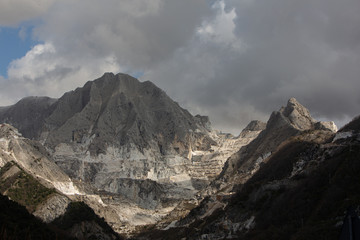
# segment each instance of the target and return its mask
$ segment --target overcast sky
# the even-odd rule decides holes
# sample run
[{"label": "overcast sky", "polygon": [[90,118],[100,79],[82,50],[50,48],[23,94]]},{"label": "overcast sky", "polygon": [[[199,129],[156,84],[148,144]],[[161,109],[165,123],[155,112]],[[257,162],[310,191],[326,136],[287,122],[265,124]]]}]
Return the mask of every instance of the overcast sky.
[{"label": "overcast sky", "polygon": [[334,120],[339,126],[360,113],[360,0],[354,0],[194,0],[0,0],[0,105],[12,104],[23,97],[31,95],[44,95],[58,98],[65,92],[83,85],[86,81],[98,78],[105,72],[124,72],[137,77],[142,81],[149,80],[167,92],[170,97],[195,114],[208,115],[215,128],[237,134],[252,119],[267,120],[273,110],[278,110],[291,96],[307,107],[315,118],[323,120]]}]

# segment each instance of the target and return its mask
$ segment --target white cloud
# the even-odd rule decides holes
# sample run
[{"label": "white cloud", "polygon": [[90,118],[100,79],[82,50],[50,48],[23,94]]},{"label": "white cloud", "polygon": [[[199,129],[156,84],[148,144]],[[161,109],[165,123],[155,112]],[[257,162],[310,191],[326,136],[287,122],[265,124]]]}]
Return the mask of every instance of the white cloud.
[{"label": "white cloud", "polygon": [[44,95],[52,97],[60,97],[64,92],[72,90],[77,87],[82,86],[86,81],[93,80],[96,76],[100,76],[105,72],[118,72],[122,70],[118,64],[116,58],[110,55],[101,58],[83,59],[81,57],[72,59],[59,56],[55,47],[50,43],[35,45],[25,56],[20,59],[14,60],[10,65],[8,71],[8,79],[0,79],[3,89],[1,99],[3,104],[7,102],[13,102],[25,96],[35,95],[40,96]]},{"label": "white cloud", "polygon": [[212,7],[217,13],[216,17],[207,21],[202,22],[202,26],[197,29],[197,33],[203,41],[212,41],[219,44],[223,44],[228,45],[237,50],[240,50],[245,47],[242,43],[240,39],[235,35],[234,31],[236,27],[234,20],[235,20],[237,16],[234,8],[228,11],[225,10],[225,1],[219,1],[214,3]]}]

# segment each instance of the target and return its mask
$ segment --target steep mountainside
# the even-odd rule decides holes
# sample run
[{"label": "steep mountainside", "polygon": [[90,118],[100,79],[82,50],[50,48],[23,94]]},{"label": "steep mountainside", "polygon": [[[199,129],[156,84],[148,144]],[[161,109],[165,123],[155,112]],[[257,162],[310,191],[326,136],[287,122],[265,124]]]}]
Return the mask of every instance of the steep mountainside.
[{"label": "steep mountainside", "polygon": [[50,156],[49,154],[43,146],[37,142],[25,138],[13,127],[7,124],[0,124],[0,167],[4,167],[8,163],[9,173],[8,177],[14,174],[18,174],[22,169],[27,174],[35,178],[43,185],[47,187],[56,189],[64,194],[80,194],[79,189],[75,186],[73,182],[54,162],[49,160]]},{"label": "steep mountainside", "polygon": [[[227,204],[227,200],[235,193],[239,184],[243,184],[257,172],[263,164],[269,160],[281,145],[281,144],[289,139],[311,131],[321,132],[332,135],[336,130],[336,126],[331,122],[318,122],[312,118],[308,110],[293,98],[288,101],[287,107],[282,107],[279,111],[273,112],[268,121],[264,130],[252,141],[248,144],[241,147],[239,151],[234,154],[227,160],[221,173],[209,186],[202,191],[202,196],[207,196],[200,204],[196,214],[191,213],[182,220],[175,222],[170,226],[183,226],[195,221],[211,215],[212,213],[224,208]],[[256,124],[252,121],[243,131],[240,135],[246,134],[248,129],[254,130],[259,126],[264,129],[264,124]],[[314,141],[317,139],[316,135],[312,136]]]},{"label": "steep mountainside", "polygon": [[[84,203],[81,205],[74,203],[74,201],[82,200],[93,207],[97,212],[109,220],[108,213],[114,210],[101,203],[101,198],[95,195],[82,184],[75,184],[54,162],[49,160],[50,156],[45,149],[40,143],[22,137],[15,128],[7,124],[0,124],[0,190],[1,194],[5,195],[10,199],[20,204],[26,208],[28,212],[39,218],[48,225],[43,224],[38,220],[33,217],[29,217],[23,210],[12,203],[2,199],[1,204],[11,207],[2,212],[1,217],[1,239],[32,238],[47,239],[60,237],[62,239],[70,238],[87,239],[92,236],[98,239],[119,239],[118,235]],[[74,206],[78,206],[76,211],[87,213],[83,214],[76,213],[76,216],[72,213]],[[67,219],[65,226],[60,226],[62,219]],[[28,225],[27,229],[16,229],[23,228],[24,223]],[[118,224],[122,224],[118,216]],[[28,229],[31,225],[34,229]],[[18,219],[24,217],[23,221]]]},{"label": "steep mountainside", "polygon": [[146,231],[139,235],[136,239],[165,239],[171,237],[175,239],[226,239],[339,239],[344,218],[348,208],[360,211],[360,195],[359,191],[360,175],[360,131],[357,118],[341,131],[335,134],[327,130],[308,130],[289,138],[280,144],[260,167],[260,169],[243,184],[237,186],[233,189],[234,193],[229,196],[218,194],[215,199],[210,197],[205,199],[201,205],[193,210],[188,216],[180,221],[175,228],[171,228],[165,231],[157,230]]}]

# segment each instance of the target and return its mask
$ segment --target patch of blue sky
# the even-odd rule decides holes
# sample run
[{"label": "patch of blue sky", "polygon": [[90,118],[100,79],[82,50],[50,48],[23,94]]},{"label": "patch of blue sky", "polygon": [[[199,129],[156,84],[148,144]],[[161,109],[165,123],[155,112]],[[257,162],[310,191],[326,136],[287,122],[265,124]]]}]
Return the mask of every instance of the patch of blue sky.
[{"label": "patch of blue sky", "polygon": [[11,61],[23,57],[32,47],[38,43],[38,41],[34,40],[32,36],[32,28],[24,26],[21,26],[16,28],[8,27],[0,27],[0,76],[7,78],[7,70]]}]

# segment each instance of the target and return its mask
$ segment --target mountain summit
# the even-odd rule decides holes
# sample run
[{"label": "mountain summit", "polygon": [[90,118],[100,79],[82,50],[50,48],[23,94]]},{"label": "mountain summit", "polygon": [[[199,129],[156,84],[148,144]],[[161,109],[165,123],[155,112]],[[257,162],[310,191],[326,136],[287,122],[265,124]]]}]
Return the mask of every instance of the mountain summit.
[{"label": "mountain summit", "polygon": [[284,117],[290,122],[293,127],[300,130],[309,129],[310,129],[315,122],[316,122],[311,116],[307,108],[306,108],[302,105],[294,98],[290,98],[288,101],[287,106],[282,108],[279,112],[283,114]]}]

